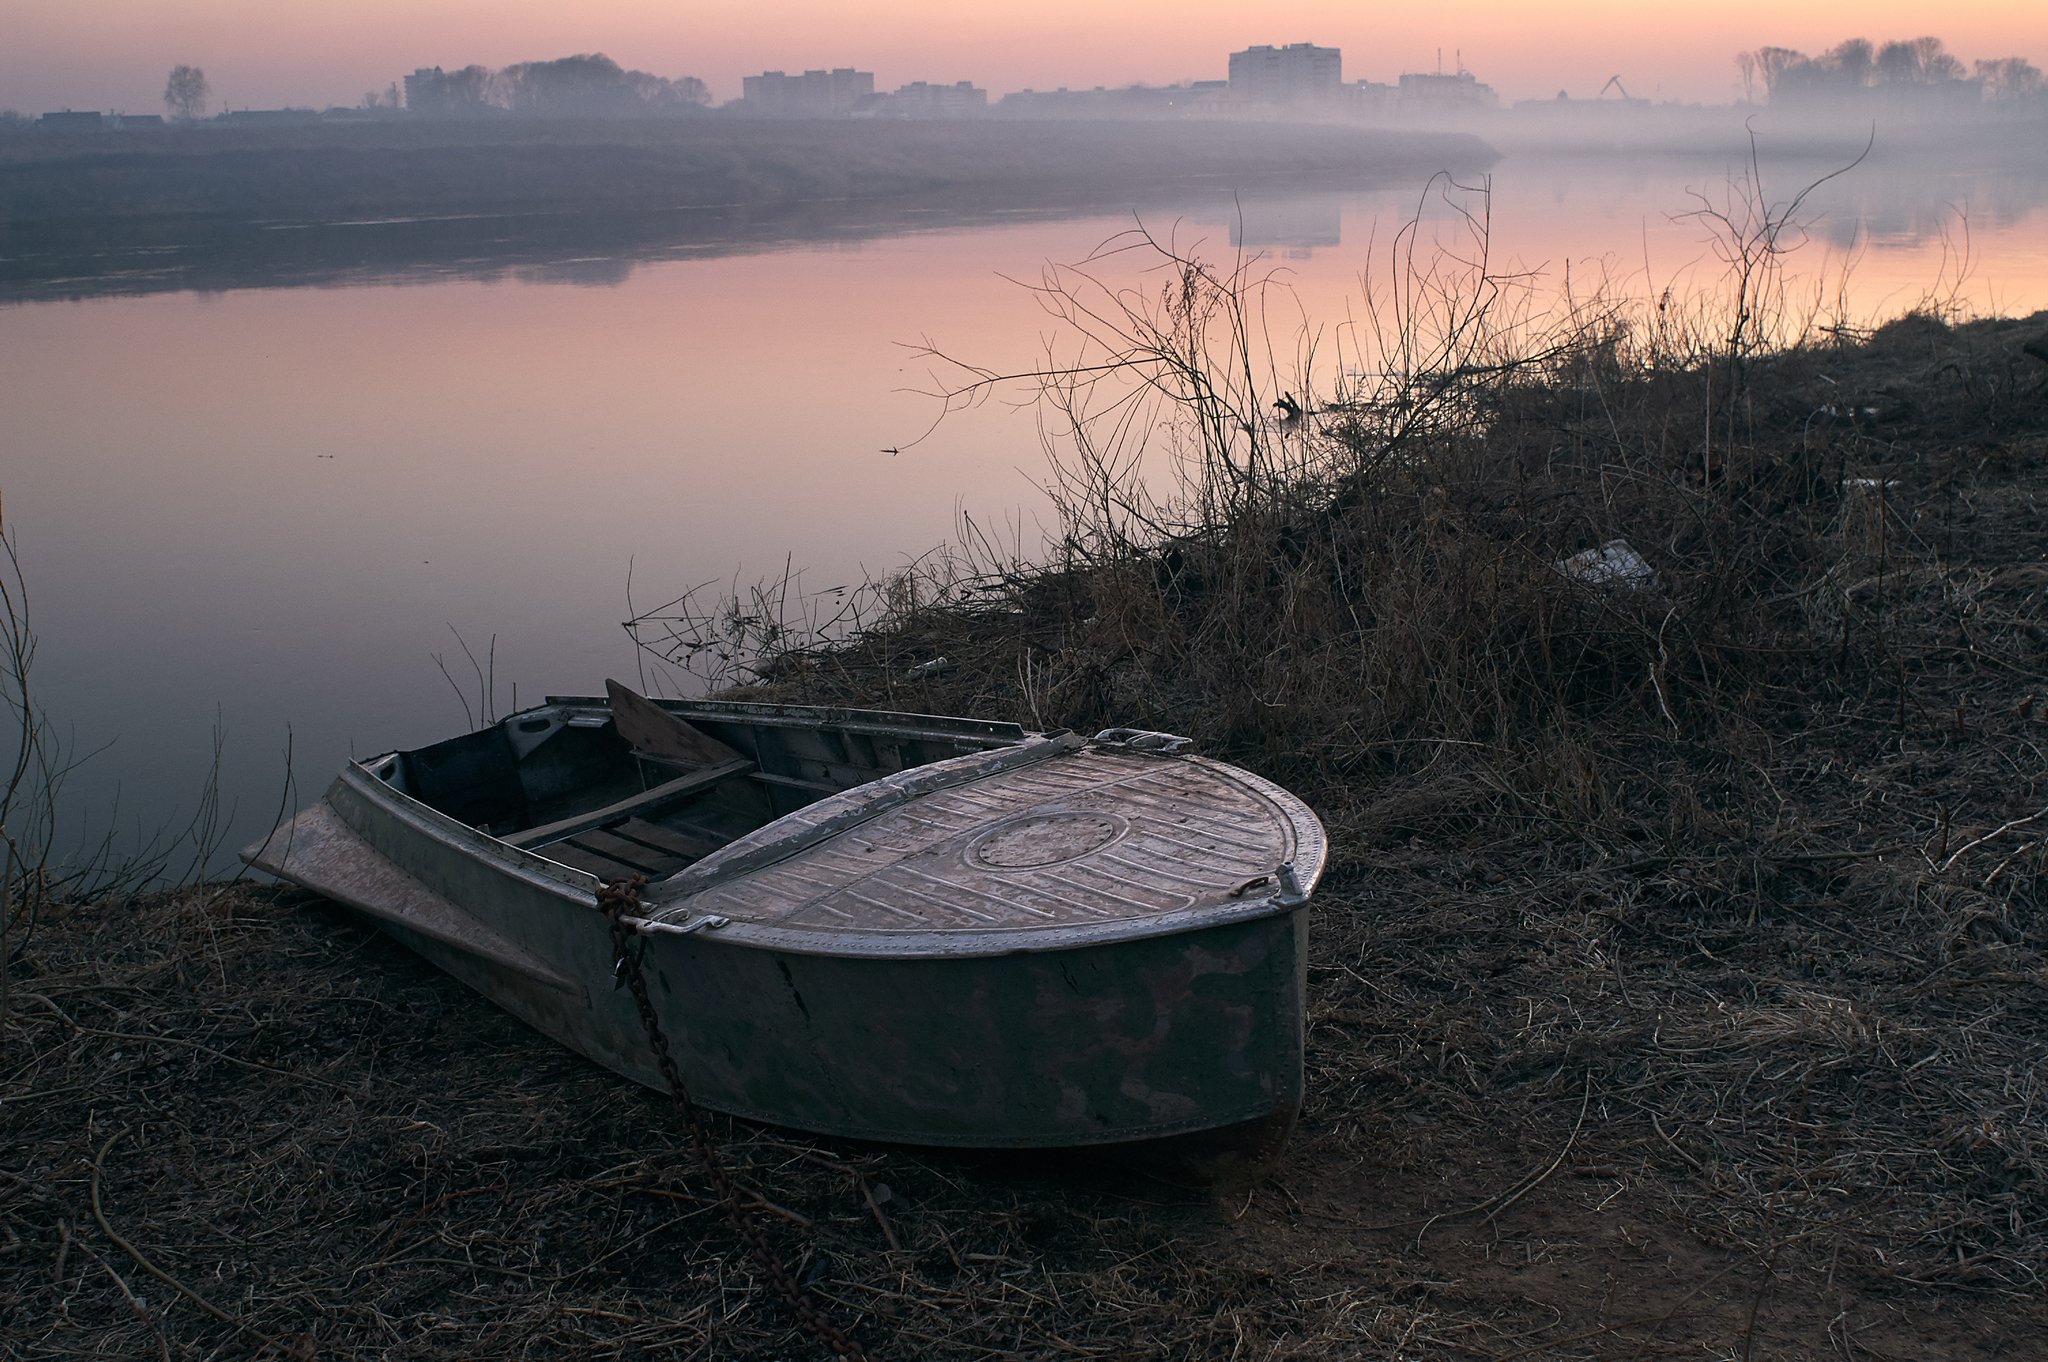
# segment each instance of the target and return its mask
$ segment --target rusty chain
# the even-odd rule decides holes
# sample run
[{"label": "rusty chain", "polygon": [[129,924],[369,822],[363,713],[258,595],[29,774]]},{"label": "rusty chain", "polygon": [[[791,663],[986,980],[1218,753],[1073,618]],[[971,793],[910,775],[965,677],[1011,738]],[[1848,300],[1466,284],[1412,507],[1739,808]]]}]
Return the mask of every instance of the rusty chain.
[{"label": "rusty chain", "polygon": [[639,892],[646,884],[645,876],[603,883],[597,894],[597,906],[605,914],[623,980],[633,997],[659,1071],[667,1087],[674,1112],[716,1194],[722,1211],[754,1261],[806,1331],[844,1362],[869,1362],[868,1354],[827,1316],[775,1251],[756,1215],[748,1208],[737,1185],[705,1129],[674,1060],[649,991],[633,939],[641,934],[624,919],[640,909]]}]

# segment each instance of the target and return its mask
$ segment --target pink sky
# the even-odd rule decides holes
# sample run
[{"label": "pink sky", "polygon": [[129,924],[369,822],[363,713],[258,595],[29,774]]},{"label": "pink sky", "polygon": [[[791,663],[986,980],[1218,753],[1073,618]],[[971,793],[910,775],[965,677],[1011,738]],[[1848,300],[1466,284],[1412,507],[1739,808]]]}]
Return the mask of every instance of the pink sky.
[{"label": "pink sky", "polygon": [[588,0],[572,6],[553,0],[7,0],[0,54],[0,107],[32,112],[66,107],[148,112],[160,109],[164,74],[173,63],[199,64],[209,75],[216,107],[349,104],[420,65],[506,64],[594,50],[662,76],[698,75],[721,101],[737,95],[743,74],[848,64],[875,71],[881,89],[916,80],[971,80],[993,91],[1221,78],[1229,51],[1254,43],[1316,42],[1343,48],[1345,77],[1383,80],[1457,60],[1508,98],[1593,93],[1616,73],[1634,95],[1719,101],[1738,91],[1734,52],[1766,43],[1817,51],[1853,35],[1878,40],[1934,33],[1964,60],[2016,54],[2048,67],[2048,5],[2038,0],[1963,0],[1944,6],[1822,0],[1792,8],[1746,0],[1683,8],[1616,0],[1545,6],[1522,0],[1453,0],[1401,10],[1349,0],[1251,5],[1218,1],[949,0]]}]

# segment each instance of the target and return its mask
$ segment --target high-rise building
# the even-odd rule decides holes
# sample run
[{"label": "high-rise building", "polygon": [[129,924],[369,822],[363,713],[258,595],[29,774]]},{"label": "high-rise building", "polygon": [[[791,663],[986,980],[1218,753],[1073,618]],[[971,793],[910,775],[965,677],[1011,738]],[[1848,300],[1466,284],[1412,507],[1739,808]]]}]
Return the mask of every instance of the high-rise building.
[{"label": "high-rise building", "polygon": [[874,73],[845,68],[806,71],[794,76],[777,70],[743,78],[742,106],[749,112],[770,117],[813,118],[845,117],[874,96]]},{"label": "high-rise building", "polygon": [[1259,45],[1229,55],[1229,88],[1233,97],[1257,103],[1280,104],[1336,98],[1342,84],[1340,49],[1303,42],[1279,47]]},{"label": "high-rise building", "polygon": [[902,86],[893,94],[878,101],[880,114],[887,117],[917,119],[972,118],[986,114],[988,107],[987,91],[964,80],[949,85],[917,81]]},{"label": "high-rise building", "polygon": [[1404,112],[1469,110],[1492,108],[1499,102],[1492,87],[1480,82],[1470,73],[1461,69],[1454,73],[1404,73],[1399,78],[1399,100]]}]

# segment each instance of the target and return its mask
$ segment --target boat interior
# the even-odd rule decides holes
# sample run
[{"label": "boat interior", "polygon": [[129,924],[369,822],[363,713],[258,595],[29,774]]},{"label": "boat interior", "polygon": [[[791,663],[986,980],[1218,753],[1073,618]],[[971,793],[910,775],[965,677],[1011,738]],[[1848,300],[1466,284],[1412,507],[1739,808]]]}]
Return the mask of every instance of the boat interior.
[{"label": "boat interior", "polygon": [[674,874],[749,832],[817,801],[888,775],[968,752],[1015,746],[1028,736],[1016,725],[918,716],[727,703],[648,700],[611,681],[608,698],[556,697],[477,732],[365,762],[369,772],[406,796],[510,844],[609,880],[641,874],[654,881]]}]

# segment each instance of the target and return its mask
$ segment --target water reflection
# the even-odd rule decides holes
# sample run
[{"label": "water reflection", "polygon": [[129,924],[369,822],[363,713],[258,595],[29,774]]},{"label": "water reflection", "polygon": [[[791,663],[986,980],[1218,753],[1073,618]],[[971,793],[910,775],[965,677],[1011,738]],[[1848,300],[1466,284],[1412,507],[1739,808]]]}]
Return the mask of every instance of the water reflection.
[{"label": "water reflection", "polygon": [[1347,195],[1335,193],[1274,196],[1239,205],[1239,212],[1230,224],[1230,243],[1233,248],[1279,247],[1291,251],[1296,259],[1311,248],[1340,246],[1343,242],[1343,219]]},{"label": "water reflection", "polygon": [[583,256],[564,260],[543,262],[518,268],[511,272],[513,278],[522,284],[563,284],[594,288],[616,287],[625,283],[632,275],[638,262],[622,256]]}]

